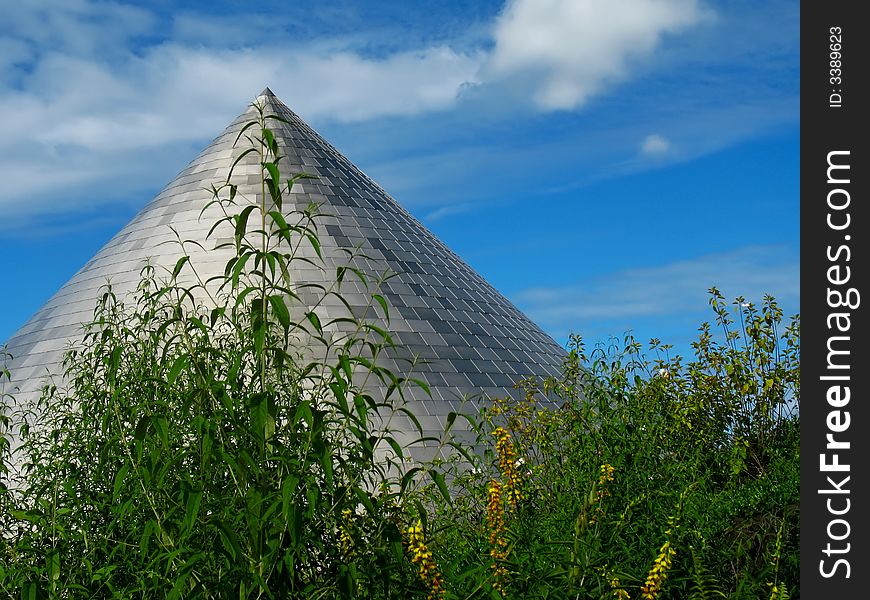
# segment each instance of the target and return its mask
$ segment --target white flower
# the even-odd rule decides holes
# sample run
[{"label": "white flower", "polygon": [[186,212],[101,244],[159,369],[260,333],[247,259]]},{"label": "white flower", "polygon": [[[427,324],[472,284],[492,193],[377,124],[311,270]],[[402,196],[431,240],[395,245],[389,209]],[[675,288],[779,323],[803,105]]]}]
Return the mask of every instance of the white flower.
[{"label": "white flower", "polygon": [[523,459],[522,457],[518,459],[515,464],[515,467],[518,468],[523,464],[524,464],[524,457]]},{"label": "white flower", "polygon": [[669,376],[669,372],[668,370],[664,368],[660,368],[658,372],[658,375],[663,378],[668,378]]}]

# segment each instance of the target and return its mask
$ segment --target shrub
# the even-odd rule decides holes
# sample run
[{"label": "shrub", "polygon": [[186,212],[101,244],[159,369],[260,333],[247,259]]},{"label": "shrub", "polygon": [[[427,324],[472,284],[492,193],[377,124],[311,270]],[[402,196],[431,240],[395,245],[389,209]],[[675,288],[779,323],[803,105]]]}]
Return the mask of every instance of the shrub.
[{"label": "shrub", "polygon": [[[300,175],[281,182],[280,150],[268,125],[271,118],[258,106],[258,117],[241,131],[252,144],[239,158],[255,153],[263,169],[260,200],[244,198],[231,178],[215,189],[212,204],[224,213],[209,235],[230,229],[235,252],[218,281],[202,281],[180,241],[181,258],[163,281],[154,267],[145,267],[136,296],[123,302],[106,286],[81,342],[64,359],[66,387],[47,386],[23,429],[24,474],[3,542],[11,567],[0,571],[0,590],[21,589],[24,597],[102,597],[235,598],[388,596],[415,579],[404,555],[399,512],[411,478],[398,479],[403,450],[375,417],[400,408],[406,380],[376,365],[379,353],[392,342],[388,333],[374,323],[349,315],[322,324],[315,309],[292,303],[303,285],[291,279],[295,260],[319,265],[320,248],[317,235],[317,207],[287,215],[281,203]],[[374,398],[354,382],[360,372],[392,384],[386,398]],[[341,272],[332,288],[314,290],[322,296],[341,296]]]},{"label": "shrub", "polygon": [[[716,288],[710,290],[711,305],[723,334],[718,341],[704,323],[691,362],[668,357],[669,347],[654,339],[649,346],[656,358],[645,358],[638,343],[628,335],[623,345],[597,346],[588,357],[580,338],[574,336],[562,378],[522,384],[526,398],[497,400],[478,420],[485,454],[471,472],[456,472],[457,493],[452,506],[431,498],[436,554],[456,597],[555,598],[758,598],[798,587],[798,545],[799,447],[799,322],[797,317],[781,332],[782,313],[774,299],[766,296],[760,309],[737,298],[738,327]],[[504,489],[520,490],[514,503]],[[499,534],[492,536],[494,515]],[[503,490],[495,499],[493,489]]]}]

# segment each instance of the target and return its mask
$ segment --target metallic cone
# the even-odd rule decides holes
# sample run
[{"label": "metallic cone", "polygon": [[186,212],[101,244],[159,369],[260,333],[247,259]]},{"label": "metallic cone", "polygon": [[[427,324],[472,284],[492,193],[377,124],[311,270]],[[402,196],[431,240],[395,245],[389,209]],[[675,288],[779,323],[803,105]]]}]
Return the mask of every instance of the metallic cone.
[{"label": "metallic cone", "polygon": [[[284,203],[285,213],[316,202],[326,216],[318,221],[324,268],[301,264],[294,274],[296,280],[330,286],[338,266],[348,263],[347,249],[358,248],[367,258],[356,258],[353,263],[374,280],[386,270],[399,274],[383,283],[380,290],[389,305],[390,319],[380,325],[392,332],[401,349],[391,351],[382,363],[401,374],[408,369],[403,359],[421,358],[411,375],[427,382],[432,396],[417,388],[409,388],[410,406],[426,432],[436,434],[444,428],[448,413],[464,409],[462,398],[477,394],[500,395],[516,394],[512,384],[526,376],[557,375],[565,351],[468,266],[375,183],[292,112],[266,88],[257,100],[268,114],[277,114],[290,122],[269,121],[285,159],[279,164],[286,173],[309,173],[315,177],[298,183]],[[225,182],[232,163],[246,147],[244,139],[233,147],[242,126],[257,116],[253,106],[241,115],[125,226],[7,342],[13,358],[9,365],[17,404],[33,398],[49,376],[62,376],[61,362],[66,348],[82,338],[81,324],[90,320],[101,288],[109,281],[119,298],[135,290],[146,262],[172,270],[179,255],[176,235],[203,244],[203,251],[188,247],[202,280],[221,275],[234,249],[215,249],[227,236],[206,239],[217,213],[200,211],[212,198],[210,187]],[[241,195],[259,199],[261,169],[254,152],[237,165],[232,175]],[[340,290],[353,310],[372,314],[372,291],[348,276]],[[337,299],[317,306],[322,318],[329,320],[348,311]],[[385,390],[371,389],[372,396]]]}]

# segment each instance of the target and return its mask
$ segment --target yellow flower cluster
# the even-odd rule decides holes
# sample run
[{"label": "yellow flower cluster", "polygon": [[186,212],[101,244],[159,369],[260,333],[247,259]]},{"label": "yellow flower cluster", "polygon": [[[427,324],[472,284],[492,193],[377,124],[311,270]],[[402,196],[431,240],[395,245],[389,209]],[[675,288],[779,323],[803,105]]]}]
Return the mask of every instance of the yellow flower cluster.
[{"label": "yellow flower cluster", "polygon": [[424,540],[422,522],[418,520],[418,522],[407,529],[408,545],[411,556],[412,563],[419,565],[419,575],[421,579],[429,588],[429,600],[445,598],[445,591],[443,579],[431,552],[426,545]]},{"label": "yellow flower cluster", "polygon": [[622,586],[620,581],[618,577],[612,576],[609,582],[611,587],[613,591],[613,597],[619,600],[630,600],[630,596],[628,592]]},{"label": "yellow flower cluster", "polygon": [[607,486],[607,484],[611,483],[614,479],[615,468],[608,463],[606,463],[601,465],[600,470],[600,475],[597,486],[595,502],[599,503],[610,494]]},{"label": "yellow flower cluster", "polygon": [[503,595],[505,594],[504,583],[507,574],[507,570],[502,563],[507,557],[507,542],[504,537],[505,519],[502,495],[502,486],[498,481],[492,480],[488,486],[487,524],[489,532],[490,555],[493,560],[493,587]]},{"label": "yellow flower cluster", "polygon": [[504,528],[504,516],[502,500],[502,486],[498,481],[493,480],[489,482],[488,491],[487,516],[487,523],[490,534],[490,543],[495,545],[495,541]]},{"label": "yellow flower cluster", "polygon": [[510,435],[504,428],[498,427],[492,433],[496,438],[496,449],[499,459],[499,468],[503,475],[505,480],[504,492],[512,508],[516,509],[519,501],[522,496],[520,488],[521,484],[518,460]]},{"label": "yellow flower cluster", "polygon": [[615,468],[611,465],[609,463],[605,463],[600,466],[599,486],[603,486],[610,482],[612,482],[614,479]]},{"label": "yellow flower cluster", "polygon": [[615,468],[608,463],[600,465],[600,474],[595,491],[594,501],[595,507],[595,513],[589,520],[590,525],[595,523],[598,515],[603,515],[604,511],[600,503],[609,495],[609,491],[607,487],[614,479]]},{"label": "yellow flower cluster", "polygon": [[340,526],[339,540],[340,542],[340,549],[342,556],[346,559],[350,559],[353,555],[354,551],[353,544],[353,538],[351,533],[352,525],[351,517],[353,512],[349,509],[344,509],[342,512],[342,522]]},{"label": "yellow flower cluster", "polygon": [[771,590],[770,600],[787,600],[789,596],[787,589],[785,585],[781,583],[772,585]]},{"label": "yellow flower cluster", "polygon": [[658,556],[648,574],[645,584],[641,586],[642,598],[645,600],[655,600],[660,592],[667,577],[668,572],[672,564],[672,560],[676,553],[668,539],[661,548]]}]

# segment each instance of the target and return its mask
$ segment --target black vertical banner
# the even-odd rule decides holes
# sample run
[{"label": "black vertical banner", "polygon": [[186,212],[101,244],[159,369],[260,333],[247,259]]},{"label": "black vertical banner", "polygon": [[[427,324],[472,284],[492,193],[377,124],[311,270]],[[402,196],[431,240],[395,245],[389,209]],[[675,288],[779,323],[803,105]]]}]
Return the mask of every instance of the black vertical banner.
[{"label": "black vertical banner", "polygon": [[842,1],[824,2],[818,0],[802,4],[801,25],[801,538],[801,591],[804,599],[866,598],[870,559],[870,531],[867,524],[870,511],[870,409],[870,364],[868,360],[870,293],[867,284],[870,267],[866,241],[870,234],[870,200],[867,182],[870,176],[866,136],[870,99],[867,94],[870,24],[858,14],[863,3]]}]

